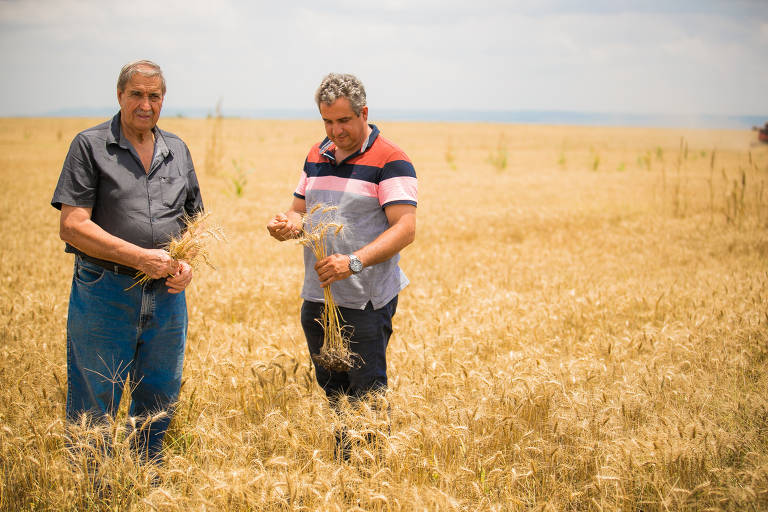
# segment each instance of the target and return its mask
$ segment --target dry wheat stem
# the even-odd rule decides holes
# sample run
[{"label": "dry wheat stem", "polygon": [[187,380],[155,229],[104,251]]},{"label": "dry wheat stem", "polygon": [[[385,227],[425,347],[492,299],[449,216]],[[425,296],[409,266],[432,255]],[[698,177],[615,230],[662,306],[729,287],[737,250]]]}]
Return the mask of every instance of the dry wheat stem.
[{"label": "dry wheat stem", "polygon": [[[220,226],[209,224],[211,213],[200,211],[192,216],[187,215],[183,216],[184,228],[180,235],[172,237],[163,249],[176,261],[186,261],[195,271],[203,263],[215,270],[210,260],[209,248],[212,242],[226,240],[223,230]],[[129,289],[146,283],[152,279],[145,273],[139,270],[135,277],[136,281]]]},{"label": "dry wheat stem", "polygon": [[[343,323],[343,319],[333,297],[330,286],[323,288],[325,305],[321,318],[317,320],[323,328],[324,336],[321,352],[313,357],[316,362],[328,370],[337,371],[346,371],[352,368],[360,356],[349,350],[349,337]],[[310,248],[318,261],[328,257],[328,250],[327,235],[339,236],[343,229],[343,225],[337,222],[327,220],[328,215],[336,211],[336,206],[327,206],[321,203],[314,206],[309,213],[304,215],[301,233],[298,240],[300,244]],[[310,217],[318,212],[321,217],[318,222],[310,223]]]}]

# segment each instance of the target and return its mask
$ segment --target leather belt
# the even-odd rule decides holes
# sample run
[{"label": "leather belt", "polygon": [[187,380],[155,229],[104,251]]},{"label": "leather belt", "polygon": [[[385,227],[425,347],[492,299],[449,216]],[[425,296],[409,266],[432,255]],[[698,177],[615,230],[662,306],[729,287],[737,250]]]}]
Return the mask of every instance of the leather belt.
[{"label": "leather belt", "polygon": [[117,274],[134,276],[138,273],[137,269],[109,261],[95,258],[81,253],[80,257],[84,260],[99,266],[111,272],[117,273]]}]

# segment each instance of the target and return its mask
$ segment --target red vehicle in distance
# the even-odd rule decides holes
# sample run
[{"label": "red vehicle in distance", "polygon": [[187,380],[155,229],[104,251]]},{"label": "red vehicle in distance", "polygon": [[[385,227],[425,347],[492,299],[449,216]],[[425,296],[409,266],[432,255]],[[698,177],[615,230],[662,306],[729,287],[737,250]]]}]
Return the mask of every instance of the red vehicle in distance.
[{"label": "red vehicle in distance", "polygon": [[752,129],[758,131],[758,140],[763,143],[767,143],[768,145],[768,121],[763,128],[755,127]]}]

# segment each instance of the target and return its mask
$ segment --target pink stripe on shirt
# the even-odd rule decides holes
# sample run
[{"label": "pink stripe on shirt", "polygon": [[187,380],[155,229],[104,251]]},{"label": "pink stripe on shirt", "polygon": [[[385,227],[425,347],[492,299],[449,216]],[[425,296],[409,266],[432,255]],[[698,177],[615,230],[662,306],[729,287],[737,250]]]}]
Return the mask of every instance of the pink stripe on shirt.
[{"label": "pink stripe on shirt", "polygon": [[304,186],[304,190],[309,189],[339,191],[369,197],[378,197],[378,187],[376,184],[360,180],[343,178],[332,176],[320,176],[310,178],[305,181],[303,179]]},{"label": "pink stripe on shirt", "polygon": [[417,179],[412,177],[396,177],[383,180],[379,183],[379,191],[378,195],[380,203],[383,205],[391,202],[404,200],[417,202]]},{"label": "pink stripe on shirt", "polygon": [[366,181],[329,176],[307,178],[304,172],[296,189],[296,193],[305,197],[307,189],[337,191],[369,197],[377,197],[381,205],[397,201],[417,201],[417,179],[410,177],[397,177],[384,180],[378,185]]}]

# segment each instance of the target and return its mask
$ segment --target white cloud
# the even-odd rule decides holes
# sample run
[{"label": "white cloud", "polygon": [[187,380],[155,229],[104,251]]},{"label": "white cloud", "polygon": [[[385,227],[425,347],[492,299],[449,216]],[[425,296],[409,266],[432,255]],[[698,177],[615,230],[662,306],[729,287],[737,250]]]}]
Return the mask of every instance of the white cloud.
[{"label": "white cloud", "polygon": [[166,105],[208,107],[223,97],[225,108],[311,108],[315,84],[328,71],[356,72],[365,81],[374,108],[404,108],[531,109],[646,112],[670,111],[712,113],[768,112],[768,100],[762,92],[768,85],[768,73],[761,64],[768,49],[768,10],[756,2],[601,2],[476,0],[470,3],[457,0],[398,1],[375,4],[352,1],[319,2],[172,1],[142,0],[116,4],[84,0],[0,1],[0,63],[9,78],[0,83],[0,114],[39,113],[65,107],[114,105],[114,83],[120,65],[135,58],[151,58],[163,66],[170,86]]}]

